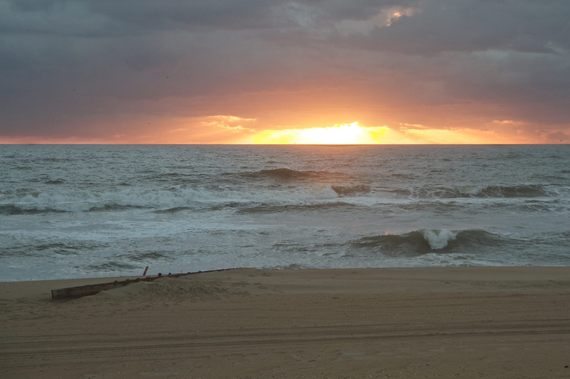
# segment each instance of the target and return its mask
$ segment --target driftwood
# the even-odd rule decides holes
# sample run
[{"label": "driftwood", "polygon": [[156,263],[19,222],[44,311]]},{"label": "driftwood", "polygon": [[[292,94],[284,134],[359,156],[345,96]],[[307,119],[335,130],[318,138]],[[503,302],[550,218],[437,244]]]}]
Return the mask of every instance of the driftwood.
[{"label": "driftwood", "polygon": [[211,270],[192,272],[180,273],[164,275],[159,274],[154,276],[148,276],[102,283],[55,289],[51,289],[51,296],[52,300],[72,299],[96,294],[103,291],[125,286],[132,283],[153,281],[162,278],[172,278],[189,275],[193,275],[202,273],[226,271],[233,269],[220,269],[216,270]]}]

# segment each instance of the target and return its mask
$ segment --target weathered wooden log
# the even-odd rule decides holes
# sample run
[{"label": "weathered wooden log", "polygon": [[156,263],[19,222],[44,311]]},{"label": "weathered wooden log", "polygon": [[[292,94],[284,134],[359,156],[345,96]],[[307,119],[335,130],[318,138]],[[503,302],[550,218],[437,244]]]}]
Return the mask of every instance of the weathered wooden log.
[{"label": "weathered wooden log", "polygon": [[202,273],[226,271],[231,269],[220,269],[216,270],[212,270],[192,272],[180,273],[164,275],[160,274],[153,276],[144,277],[121,280],[110,282],[101,283],[55,289],[51,289],[51,296],[52,300],[58,300],[78,298],[96,294],[103,291],[125,286],[129,284],[144,281],[153,281],[162,278],[173,278],[188,275],[193,275]]},{"label": "weathered wooden log", "polygon": [[91,284],[80,286],[70,287],[58,289],[52,289],[51,294],[52,300],[56,300],[76,298],[96,294],[102,291],[124,286],[129,284],[133,282],[137,282],[141,280],[137,278],[135,279],[131,279],[95,284]]}]

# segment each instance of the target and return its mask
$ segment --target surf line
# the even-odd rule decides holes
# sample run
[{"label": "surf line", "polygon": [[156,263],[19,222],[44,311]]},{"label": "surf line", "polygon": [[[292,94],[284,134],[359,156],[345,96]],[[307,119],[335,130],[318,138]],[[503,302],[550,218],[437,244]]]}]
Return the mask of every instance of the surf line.
[{"label": "surf line", "polygon": [[235,270],[235,268],[225,268],[227,269],[222,269],[188,272],[163,275],[160,273],[156,274],[158,275],[139,277],[131,279],[117,280],[110,282],[69,287],[54,289],[51,290],[51,300],[60,300],[73,299],[96,294],[103,291],[121,287],[134,283],[143,282],[148,282],[163,278],[173,278],[190,275],[195,275],[197,274]]}]

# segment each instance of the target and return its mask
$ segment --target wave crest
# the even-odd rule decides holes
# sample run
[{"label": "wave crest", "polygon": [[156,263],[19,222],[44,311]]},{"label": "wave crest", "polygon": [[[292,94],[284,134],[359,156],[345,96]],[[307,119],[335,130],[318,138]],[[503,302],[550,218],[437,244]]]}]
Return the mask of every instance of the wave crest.
[{"label": "wave crest", "polygon": [[67,211],[52,208],[28,207],[21,206],[12,204],[7,204],[5,205],[0,205],[0,215],[30,215],[48,213],[61,213]]},{"label": "wave crest", "polygon": [[239,209],[237,213],[277,213],[291,211],[315,211],[331,209],[346,208],[351,208],[356,207],[355,205],[343,202],[335,202],[331,203],[303,204],[286,204],[282,205],[262,204],[254,206],[246,207]]},{"label": "wave crest", "polygon": [[485,187],[475,190],[469,190],[456,187],[428,187],[418,188],[411,190],[405,190],[401,189],[396,192],[402,195],[406,195],[419,198],[507,198],[523,198],[544,197],[550,195],[542,185],[518,185],[508,186],[494,185]]},{"label": "wave crest", "polygon": [[346,196],[369,193],[370,191],[370,186],[366,185],[341,186],[339,185],[332,185],[331,188],[339,197]]},{"label": "wave crest", "polygon": [[185,211],[189,211],[193,209],[192,208],[187,206],[180,206],[178,207],[174,207],[163,209],[161,209],[153,211],[153,213],[160,214],[171,214]]},{"label": "wave crest", "polygon": [[63,179],[50,179],[44,182],[47,184],[54,185],[64,184],[65,182],[65,180]]},{"label": "wave crest", "polygon": [[482,230],[469,230],[453,231],[445,229],[435,230],[418,230],[403,234],[371,236],[352,241],[351,246],[358,248],[378,249],[384,254],[396,256],[413,256],[436,252],[445,253],[449,253],[464,249],[486,246],[500,246],[505,240],[498,235]]},{"label": "wave crest", "polygon": [[478,191],[477,195],[480,197],[541,197],[548,195],[546,191],[543,186],[539,185],[519,185],[515,186],[488,186]]},{"label": "wave crest", "polygon": [[123,211],[133,209],[143,209],[148,207],[137,205],[124,204],[116,203],[108,203],[100,206],[94,206],[88,209],[88,212],[102,212]]},{"label": "wave crest", "polygon": [[340,174],[324,171],[309,171],[295,170],[287,168],[277,168],[275,169],[266,169],[258,171],[245,173],[242,176],[255,179],[269,179],[283,181],[305,180],[310,179],[327,179],[341,176]]}]

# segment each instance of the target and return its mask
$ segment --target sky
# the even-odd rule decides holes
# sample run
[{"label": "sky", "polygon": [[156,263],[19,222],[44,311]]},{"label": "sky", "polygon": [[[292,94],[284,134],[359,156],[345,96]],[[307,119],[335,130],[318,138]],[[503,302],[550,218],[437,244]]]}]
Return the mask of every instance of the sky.
[{"label": "sky", "polygon": [[570,0],[315,0],[295,1],[247,0],[0,0],[0,143],[570,143]]}]

